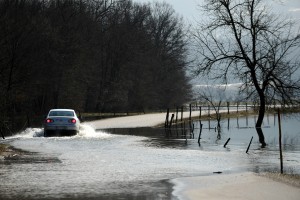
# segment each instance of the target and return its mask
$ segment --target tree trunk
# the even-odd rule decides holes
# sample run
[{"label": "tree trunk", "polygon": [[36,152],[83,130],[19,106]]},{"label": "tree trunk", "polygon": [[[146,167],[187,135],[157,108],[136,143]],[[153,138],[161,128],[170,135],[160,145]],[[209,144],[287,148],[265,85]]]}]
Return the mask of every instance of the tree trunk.
[{"label": "tree trunk", "polygon": [[256,127],[261,128],[263,121],[265,113],[265,106],[266,108],[265,101],[265,97],[260,95],[260,102],[259,113],[258,118],[256,123]]},{"label": "tree trunk", "polygon": [[258,133],[260,144],[261,142],[261,147],[265,147],[266,145],[264,135],[261,127],[256,127],[257,135]]},{"label": "tree trunk", "polygon": [[263,121],[264,118],[266,105],[264,93],[263,92],[259,92],[260,100],[260,105],[258,118],[256,124],[256,130],[259,137],[259,142],[261,143],[262,147],[265,147],[266,145],[264,136],[263,132],[261,128]]}]

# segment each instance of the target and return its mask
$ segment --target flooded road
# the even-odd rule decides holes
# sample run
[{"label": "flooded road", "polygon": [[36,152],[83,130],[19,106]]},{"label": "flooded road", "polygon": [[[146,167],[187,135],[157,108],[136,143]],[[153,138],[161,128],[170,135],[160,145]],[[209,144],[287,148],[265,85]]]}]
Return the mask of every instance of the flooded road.
[{"label": "flooded road", "polygon": [[[208,126],[215,127],[214,122],[202,121],[203,127],[199,146],[198,139],[200,122],[194,121],[194,134],[187,133],[187,139],[182,134],[182,130],[178,128],[166,133],[164,129],[154,128],[117,129],[95,130],[87,125],[83,125],[79,134],[73,137],[63,137],[43,138],[43,129],[29,129],[0,143],[9,143],[16,148],[29,151],[22,156],[8,159],[0,159],[0,199],[15,199],[19,198],[26,199],[177,199],[172,193],[172,185],[168,181],[175,178],[206,175],[216,172],[225,173],[279,171],[278,132],[276,118],[268,116],[263,128],[268,146],[264,149],[260,148],[254,126],[254,117],[227,120],[222,121],[222,131],[220,135]],[[292,173],[300,174],[300,131],[297,127],[300,121],[295,115],[291,115],[283,117],[283,125],[284,163],[285,171]],[[252,136],[254,137],[249,154],[244,153]],[[222,147],[228,138],[232,138],[226,148]]]}]

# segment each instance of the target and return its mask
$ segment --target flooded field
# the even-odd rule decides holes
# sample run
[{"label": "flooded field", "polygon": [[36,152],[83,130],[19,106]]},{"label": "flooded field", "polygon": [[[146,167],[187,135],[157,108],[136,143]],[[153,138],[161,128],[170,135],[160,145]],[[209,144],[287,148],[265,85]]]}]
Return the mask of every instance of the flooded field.
[{"label": "flooded field", "polygon": [[[0,199],[15,199],[19,198],[26,199],[177,199],[172,192],[173,185],[168,180],[183,177],[209,175],[215,172],[229,173],[244,172],[280,172],[278,145],[278,125],[276,116],[266,116],[263,129],[268,146],[264,150],[260,148],[257,135],[254,127],[255,117],[228,119],[222,120],[222,129],[220,134],[214,130],[215,122],[202,121],[203,128],[199,145],[198,140],[200,129],[200,121],[194,121],[194,131],[192,135],[187,127],[185,133],[181,127],[173,128],[171,132],[160,128],[138,128],[95,130],[91,126],[83,125],[79,134],[73,137],[63,137],[43,138],[43,129],[29,129],[13,137],[1,141],[1,143],[9,143],[15,148],[25,151],[21,154],[0,159]],[[289,173],[300,174],[300,132],[299,125],[300,119],[298,115],[283,115],[282,127],[284,150],[284,170]],[[248,154],[245,153],[252,136],[254,137]],[[226,148],[222,146],[230,138]]]}]

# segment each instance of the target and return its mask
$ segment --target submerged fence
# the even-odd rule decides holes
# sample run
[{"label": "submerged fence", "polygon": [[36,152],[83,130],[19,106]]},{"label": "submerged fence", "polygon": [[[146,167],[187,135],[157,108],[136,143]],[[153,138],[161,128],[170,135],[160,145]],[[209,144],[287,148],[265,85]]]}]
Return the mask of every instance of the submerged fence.
[{"label": "submerged fence", "polygon": [[[198,112],[200,119],[203,115],[210,116],[216,114],[217,112],[228,114],[233,113],[246,112],[246,113],[249,111],[254,112],[258,112],[260,106],[259,104],[244,102],[227,102],[220,104],[222,105],[217,105],[217,102],[215,103],[206,104],[202,103],[196,103],[186,104],[182,106],[175,106],[172,108],[167,110],[170,112],[176,113],[176,122],[179,118],[181,122],[183,117],[183,112],[190,112],[190,116],[189,119],[191,119],[192,113]],[[271,110],[275,111],[279,108],[283,109],[290,109],[299,108],[300,106],[300,105],[296,104],[292,105],[271,104],[267,104],[266,107],[266,112],[267,112]]]},{"label": "submerged fence", "polygon": [[[225,105],[221,105],[217,107],[217,109],[210,105],[206,105],[192,104],[182,106],[171,109],[167,109],[166,117],[164,126],[166,131],[166,135],[171,135],[175,129],[178,137],[178,130],[182,131],[181,137],[187,138],[189,134],[194,139],[194,128],[195,130],[194,122],[200,122],[201,125],[201,120],[205,120],[208,123],[206,128],[203,128],[202,125],[199,127],[201,136],[202,129],[214,129],[216,133],[220,128],[221,115],[228,119],[227,121],[228,125],[227,126],[229,130],[230,116],[236,117],[236,128],[251,128],[248,125],[249,115],[251,114],[254,121],[258,120],[257,119],[257,111],[259,107],[257,105],[245,103],[237,103],[233,104],[227,103]],[[284,107],[280,105],[266,105],[266,113],[264,121],[266,121],[269,125],[269,113],[273,113],[275,115],[279,107]],[[244,113],[242,115],[246,117],[246,126],[240,126],[239,119],[240,113]],[[291,108],[296,111],[295,107],[299,108],[299,105],[294,105],[285,108]],[[217,122],[217,125],[211,125],[211,121]],[[267,112],[271,110],[273,112]],[[275,126],[275,120],[274,123]],[[252,128],[256,127],[251,127]]]}]

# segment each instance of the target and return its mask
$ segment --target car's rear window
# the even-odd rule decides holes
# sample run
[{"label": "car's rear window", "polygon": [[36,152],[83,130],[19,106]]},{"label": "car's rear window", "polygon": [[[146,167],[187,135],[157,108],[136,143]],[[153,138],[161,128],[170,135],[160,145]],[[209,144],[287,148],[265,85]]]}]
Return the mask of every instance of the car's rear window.
[{"label": "car's rear window", "polygon": [[70,111],[50,111],[49,116],[69,116],[73,117],[74,116],[74,112]]}]

